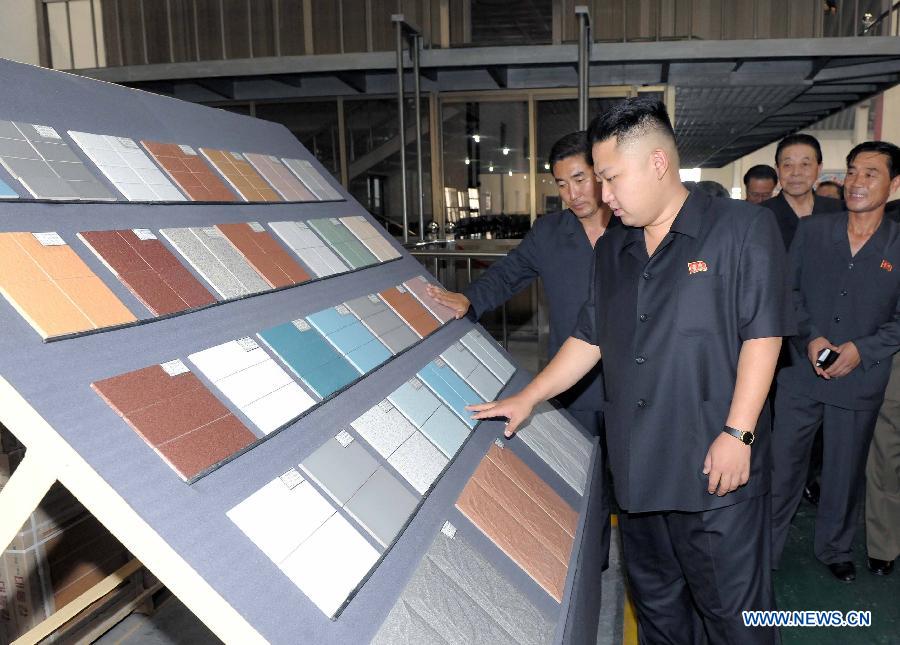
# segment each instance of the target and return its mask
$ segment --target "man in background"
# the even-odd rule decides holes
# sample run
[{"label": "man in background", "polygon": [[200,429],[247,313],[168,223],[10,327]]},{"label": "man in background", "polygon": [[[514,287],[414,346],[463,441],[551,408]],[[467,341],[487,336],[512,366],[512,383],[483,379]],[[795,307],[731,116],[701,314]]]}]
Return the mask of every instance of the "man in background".
[{"label": "man in background", "polygon": [[839,200],[843,200],[843,190],[841,185],[834,181],[828,180],[819,183],[816,188],[815,192],[818,197],[826,197]]},{"label": "man in background", "polygon": [[764,164],[760,164],[752,167],[746,172],[743,178],[743,182],[745,187],[745,200],[754,204],[759,204],[771,198],[774,192],[778,179],[775,169],[770,166]]}]

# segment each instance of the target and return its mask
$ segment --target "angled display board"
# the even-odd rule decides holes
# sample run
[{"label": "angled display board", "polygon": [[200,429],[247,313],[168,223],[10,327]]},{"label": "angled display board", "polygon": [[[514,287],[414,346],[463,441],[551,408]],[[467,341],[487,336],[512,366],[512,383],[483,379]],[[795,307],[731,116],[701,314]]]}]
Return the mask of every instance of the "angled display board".
[{"label": "angled display board", "polygon": [[225,642],[307,643],[428,642],[592,642],[601,561],[593,555],[600,528],[591,501],[598,492],[597,447],[563,412],[543,405],[518,438],[503,442],[501,421],[473,422],[464,407],[518,390],[528,380],[483,329],[454,317],[426,294],[430,277],[282,126],[48,70],[0,61],[3,84],[30,90],[0,95],[0,366],[0,419],[28,448],[25,460],[0,496],[0,538],[12,536],[49,484],[58,478],[137,557]]}]

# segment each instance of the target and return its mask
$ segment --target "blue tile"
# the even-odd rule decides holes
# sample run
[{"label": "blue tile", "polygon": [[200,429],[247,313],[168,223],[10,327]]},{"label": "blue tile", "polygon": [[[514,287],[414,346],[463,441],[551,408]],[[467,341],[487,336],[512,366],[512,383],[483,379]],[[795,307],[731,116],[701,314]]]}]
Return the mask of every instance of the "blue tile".
[{"label": "blue tile", "polygon": [[452,458],[462,445],[470,433],[470,429],[452,412],[442,404],[421,428],[422,433],[448,458]]},{"label": "blue tile", "polygon": [[307,320],[323,335],[328,336],[333,333],[358,321],[355,316],[346,309],[347,313],[343,314],[336,308],[330,308],[307,316]]},{"label": "blue tile", "polygon": [[18,194],[7,184],[0,178],[0,198],[6,199],[19,198]]},{"label": "blue tile", "polygon": [[388,396],[389,401],[397,408],[419,429],[441,404],[435,395],[418,379],[411,379]]},{"label": "blue tile", "polygon": [[472,413],[466,410],[464,406],[484,402],[484,400],[449,367],[441,361],[439,366],[437,361],[432,361],[417,374],[459,417],[469,428],[474,428],[477,422],[470,418]]},{"label": "blue tile", "polygon": [[373,340],[346,354],[346,358],[356,367],[364,373],[368,373],[388,360],[393,356],[390,352],[379,340],[373,338]]}]

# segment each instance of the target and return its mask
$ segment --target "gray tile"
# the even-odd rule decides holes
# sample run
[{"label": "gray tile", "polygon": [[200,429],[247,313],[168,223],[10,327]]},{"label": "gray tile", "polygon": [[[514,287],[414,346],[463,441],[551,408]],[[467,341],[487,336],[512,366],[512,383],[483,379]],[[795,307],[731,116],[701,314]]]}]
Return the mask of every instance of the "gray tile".
[{"label": "gray tile", "polygon": [[365,528],[384,548],[392,543],[415,510],[420,499],[409,492],[404,485],[383,468],[379,468],[363,485],[344,506],[345,510]]},{"label": "gray tile", "polygon": [[75,153],[69,148],[67,144],[52,143],[45,141],[32,141],[32,144],[39,154],[46,160],[50,162],[70,162],[79,164],[83,163]]},{"label": "gray tile", "polygon": [[510,583],[483,557],[459,535],[452,539],[440,532],[425,555],[466,594],[474,600],[521,645],[542,645],[553,640],[555,624],[533,605],[526,596]]},{"label": "gray tile", "polygon": [[401,598],[394,606],[371,643],[377,645],[457,645],[443,639],[424,619],[410,609]]},{"label": "gray tile", "polygon": [[61,161],[49,161],[49,166],[56,174],[66,181],[89,182],[95,181],[93,175],[80,163],[73,163]]},{"label": "gray tile", "polygon": [[497,348],[493,341],[483,336],[479,330],[472,330],[463,337],[461,342],[484,364],[505,384],[515,372],[515,367]]},{"label": "gray tile", "polygon": [[471,352],[467,350],[462,343],[458,342],[453,344],[440,354],[441,358],[464,379],[474,372],[480,363]]},{"label": "gray tile", "polygon": [[160,229],[160,232],[187,261],[215,290],[221,297],[226,299],[238,297],[246,294],[246,290],[240,282],[188,228]]},{"label": "gray tile", "polygon": [[385,400],[372,408],[351,423],[353,429],[374,448],[382,457],[387,458],[392,454],[417,430],[389,401]]},{"label": "gray tile", "polygon": [[488,401],[495,400],[504,386],[493,374],[488,368],[480,364],[465,380],[477,393]]},{"label": "gray tile", "polygon": [[419,337],[409,327],[404,327],[395,329],[389,332],[379,335],[379,337],[395,354],[419,341]]},{"label": "gray tile", "polygon": [[344,303],[361,319],[366,318],[389,310],[388,306],[376,294],[371,294],[353,299]]},{"label": "gray tile", "polygon": [[416,430],[388,459],[388,463],[396,469],[419,493],[424,494],[434,483],[447,465],[448,460],[420,431]]},{"label": "gray tile", "polygon": [[[0,138],[0,156],[4,156],[16,158],[31,159],[37,158],[35,152],[29,143],[21,139],[9,138]],[[22,136],[17,134],[16,136]]]},{"label": "gray tile", "polygon": [[584,495],[592,448],[591,443],[575,428],[565,420],[560,413],[546,402],[538,405],[530,420],[516,434],[530,449],[556,472],[580,495]]},{"label": "gray tile", "polygon": [[387,397],[417,428],[421,428],[424,424],[442,404],[432,392],[418,378],[412,378]]},{"label": "gray tile", "polygon": [[379,464],[365,449],[360,442],[354,441],[345,447],[336,438],[331,438],[302,462],[300,466],[309,477],[322,488],[337,502],[343,506],[377,470]]}]

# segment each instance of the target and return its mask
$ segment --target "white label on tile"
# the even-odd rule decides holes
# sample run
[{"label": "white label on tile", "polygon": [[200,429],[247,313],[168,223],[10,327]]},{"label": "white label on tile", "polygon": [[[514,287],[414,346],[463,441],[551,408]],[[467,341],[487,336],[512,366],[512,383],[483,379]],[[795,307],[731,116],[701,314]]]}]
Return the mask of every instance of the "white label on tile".
[{"label": "white label on tile", "polygon": [[249,222],[248,225],[252,232],[260,233],[265,232],[264,227],[258,222]]},{"label": "white label on tile", "polygon": [[294,326],[300,331],[305,332],[310,330],[311,326],[305,320],[301,319],[296,320],[292,321]]},{"label": "white label on tile", "polygon": [[336,312],[343,316],[350,315],[350,310],[344,305],[342,304],[335,307]]},{"label": "white label on tile", "polygon": [[305,230],[309,230],[309,226],[304,222],[296,222],[297,227],[302,229]]},{"label": "white label on tile", "polygon": [[458,342],[454,343],[454,347],[457,351],[464,352],[465,350],[464,346],[461,342],[457,341]]},{"label": "white label on tile", "polygon": [[239,153],[235,152],[230,153],[233,158],[234,159],[238,161],[242,161],[244,160],[243,156]]},{"label": "white label on tile", "polygon": [[434,361],[435,366],[438,368],[442,368],[446,366],[445,362],[440,358],[436,358]]},{"label": "white label on tile", "polygon": [[266,157],[271,163],[276,164],[280,164],[279,160],[278,160],[277,156],[270,155]]},{"label": "white label on tile", "polygon": [[52,127],[40,125],[33,125],[34,129],[40,136],[48,138],[57,139],[61,139],[61,137]]},{"label": "white label on tile", "polygon": [[376,304],[380,303],[380,298],[375,294],[370,294],[366,297],[373,303]]},{"label": "white label on tile", "polygon": [[335,439],[345,448],[349,446],[354,440],[351,434],[345,430],[343,430],[335,436]]},{"label": "white label on tile", "polygon": [[170,376],[177,376],[186,373],[190,371],[186,365],[181,360],[177,359],[160,364],[160,367]]},{"label": "white label on tile", "polygon": [[290,490],[294,489],[305,481],[304,477],[295,469],[293,468],[278,477],[284,485]]},{"label": "white label on tile", "polygon": [[187,155],[194,156],[198,155],[197,154],[195,150],[189,146],[185,145],[179,145],[180,150]]},{"label": "white label on tile", "polygon": [[378,403],[377,406],[382,412],[387,413],[391,412],[394,408],[392,404],[386,399]]},{"label": "white label on tile", "polygon": [[132,229],[133,233],[137,236],[139,240],[145,241],[152,240],[157,240],[156,234],[155,236],[150,229]]},{"label": "white label on tile", "polygon": [[41,233],[33,233],[33,235],[42,246],[63,246],[67,244],[57,232],[43,232]]},{"label": "white label on tile", "polygon": [[401,285],[398,285],[396,288],[399,293],[403,293],[403,294],[407,293],[407,291],[405,287]]},{"label": "white label on tile", "polygon": [[129,149],[138,149],[137,144],[132,140],[126,137],[115,137],[116,141],[124,148]]},{"label": "white label on tile", "polygon": [[329,220],[332,224],[337,225],[339,224],[339,220],[336,218],[329,218]]},{"label": "white label on tile", "polygon": [[214,227],[201,227],[202,232],[208,236],[215,237],[219,237],[220,235],[219,230]]},{"label": "white label on tile", "polygon": [[498,438],[496,439],[495,439],[494,443],[497,447],[501,449],[505,449],[505,444],[503,440],[499,438]]},{"label": "white label on tile", "polygon": [[441,533],[451,539],[455,538],[457,531],[456,527],[448,521],[445,521],[441,529]]},{"label": "white label on tile", "polygon": [[423,386],[423,384],[419,380],[414,378],[409,381],[410,386],[414,389],[416,390],[420,390]]},{"label": "white label on tile", "polygon": [[237,340],[238,345],[245,351],[253,351],[259,349],[259,345],[250,337],[245,337]]}]

